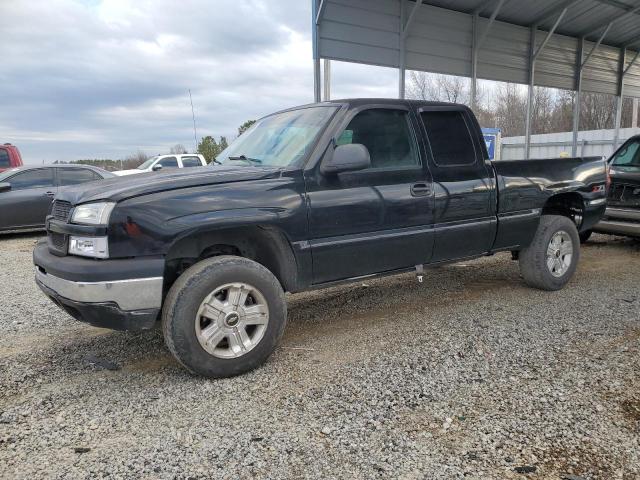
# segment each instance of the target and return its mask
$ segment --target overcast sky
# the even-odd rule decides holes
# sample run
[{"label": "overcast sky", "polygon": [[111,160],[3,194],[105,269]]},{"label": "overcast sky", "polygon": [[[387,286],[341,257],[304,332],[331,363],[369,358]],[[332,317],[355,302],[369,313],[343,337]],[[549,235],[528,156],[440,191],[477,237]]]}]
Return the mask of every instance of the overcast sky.
[{"label": "overcast sky", "polygon": [[[85,158],[121,158],[140,149],[149,154],[166,153],[171,145],[179,143],[192,150],[194,143],[188,88],[192,91],[199,137],[209,135],[234,137],[240,124],[279,109],[313,101],[310,0],[57,0],[0,0],[0,141],[18,144],[27,163]],[[332,97],[397,95],[397,72],[392,69],[333,63]]]}]

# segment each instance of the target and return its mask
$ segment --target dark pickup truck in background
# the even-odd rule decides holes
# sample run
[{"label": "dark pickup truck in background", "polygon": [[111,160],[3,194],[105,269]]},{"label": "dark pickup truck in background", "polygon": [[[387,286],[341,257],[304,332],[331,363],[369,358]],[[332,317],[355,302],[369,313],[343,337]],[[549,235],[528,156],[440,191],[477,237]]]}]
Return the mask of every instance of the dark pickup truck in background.
[{"label": "dark pickup truck in background", "polygon": [[608,161],[610,169],[611,185],[608,194],[608,205],[603,219],[592,229],[597,232],[636,237],[640,237],[640,135],[629,139],[612,155]]},{"label": "dark pickup truck in background", "polygon": [[34,251],[37,284],[57,304],[80,321],[116,329],[152,328],[160,318],[167,345],[176,358],[192,372],[214,377],[236,375],[260,365],[275,348],[286,323],[285,291],[295,292],[373,276],[415,270],[420,275],[424,267],[510,250],[518,260],[525,283],[548,291],[562,288],[575,272],[579,256],[579,233],[593,228],[605,211],[607,173],[605,160],[586,158],[489,162],[479,125],[469,109],[460,105],[398,100],[357,99],[307,105],[264,117],[219,155],[215,166],[125,177],[59,193],[47,221],[48,237]]}]

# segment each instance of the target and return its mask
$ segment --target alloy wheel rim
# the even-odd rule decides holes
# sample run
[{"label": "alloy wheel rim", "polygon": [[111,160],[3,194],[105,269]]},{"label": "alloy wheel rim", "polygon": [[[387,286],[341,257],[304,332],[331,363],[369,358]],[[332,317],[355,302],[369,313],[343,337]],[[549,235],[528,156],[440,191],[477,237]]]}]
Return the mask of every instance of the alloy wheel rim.
[{"label": "alloy wheel rim", "polygon": [[562,230],[557,232],[552,236],[547,249],[546,256],[546,264],[549,271],[556,278],[561,277],[568,271],[571,265],[573,256],[573,245],[570,235],[566,232]]},{"label": "alloy wheel rim", "polygon": [[222,285],[206,296],[199,307],[195,320],[196,337],[204,350],[214,357],[227,359],[241,357],[257,346],[264,336],[268,325],[269,317],[268,305],[264,296],[258,289],[246,283],[237,282]]}]

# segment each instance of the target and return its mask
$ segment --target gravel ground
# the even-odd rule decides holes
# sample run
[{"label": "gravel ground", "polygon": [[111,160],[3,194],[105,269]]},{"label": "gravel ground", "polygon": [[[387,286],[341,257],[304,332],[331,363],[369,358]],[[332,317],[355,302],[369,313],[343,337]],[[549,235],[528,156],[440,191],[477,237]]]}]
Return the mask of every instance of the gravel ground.
[{"label": "gravel ground", "polygon": [[561,292],[549,293],[528,289],[519,278],[517,264],[506,254],[430,271],[422,285],[410,274],[291,296],[289,322],[283,343],[263,368],[238,378],[215,381],[191,376],[178,366],[165,348],[159,331],[132,334],[113,332],[79,324],[51,304],[33,285],[30,255],[37,236],[0,237],[0,475],[4,478],[232,478],[571,479],[640,479],[640,242],[598,235],[584,247],[577,277]]}]

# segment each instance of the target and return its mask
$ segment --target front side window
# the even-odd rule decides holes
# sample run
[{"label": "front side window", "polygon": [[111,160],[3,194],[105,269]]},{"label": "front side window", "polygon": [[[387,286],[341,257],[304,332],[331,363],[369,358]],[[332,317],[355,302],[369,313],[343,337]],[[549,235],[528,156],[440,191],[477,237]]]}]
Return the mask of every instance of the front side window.
[{"label": "front side window", "polygon": [[248,130],[241,135],[216,157],[217,162],[228,165],[285,166],[300,164],[306,157],[315,140],[338,108],[327,106],[321,106],[297,109],[272,115],[259,120]]},{"label": "front side window", "polygon": [[475,164],[476,156],[472,138],[464,116],[463,112],[452,110],[435,110],[421,113],[421,117],[426,130],[435,164],[442,167],[470,165]]},{"label": "front side window", "polygon": [[151,168],[152,164],[156,161],[158,157],[157,156],[149,158],[136,168],[140,170],[145,170]]},{"label": "front side window", "polygon": [[58,171],[59,184],[63,186],[80,184],[96,180],[101,178],[91,170],[82,168],[59,168]]},{"label": "front side window", "polygon": [[408,112],[399,110],[387,109],[369,109],[359,113],[353,118],[337,140],[337,144],[361,144],[367,147],[371,160],[371,168],[389,168],[419,166],[420,162],[413,134],[410,126]]},{"label": "front side window", "polygon": [[182,157],[182,161],[183,167],[187,168],[190,167],[198,167],[202,166],[202,162],[201,161],[198,157],[192,157]]},{"label": "front side window", "polygon": [[10,163],[10,159],[9,154],[7,150],[3,148],[0,148],[0,168],[7,168],[11,166]]},{"label": "front side window", "polygon": [[160,165],[164,168],[178,168],[178,162],[176,157],[167,157],[162,159],[155,165]]},{"label": "front side window", "polygon": [[622,147],[615,155],[612,160],[612,165],[619,167],[624,167],[632,169],[640,169],[640,139],[629,143]]},{"label": "front side window", "polygon": [[54,184],[53,169],[50,168],[46,169],[40,169],[21,172],[9,178],[7,181],[11,184],[12,190],[20,190],[34,188],[52,187]]}]

